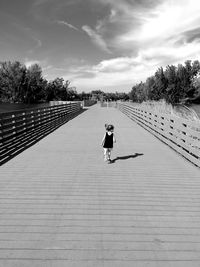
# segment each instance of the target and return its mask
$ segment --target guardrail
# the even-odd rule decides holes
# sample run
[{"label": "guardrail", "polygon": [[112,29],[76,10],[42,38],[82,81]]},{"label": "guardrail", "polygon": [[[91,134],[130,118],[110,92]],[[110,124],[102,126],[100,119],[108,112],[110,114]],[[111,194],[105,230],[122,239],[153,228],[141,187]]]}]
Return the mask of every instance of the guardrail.
[{"label": "guardrail", "polygon": [[154,114],[147,110],[143,110],[138,107],[134,107],[132,104],[118,103],[117,106],[119,110],[120,110],[129,117],[133,120],[167,144],[172,148],[178,152],[187,159],[199,167],[200,167],[200,122],[196,121],[192,121],[169,115],[161,114]]},{"label": "guardrail", "polygon": [[56,129],[81,112],[82,108],[80,102],[76,102],[67,104],[41,108],[22,110],[13,112],[1,113],[0,116],[0,165],[1,165],[13,157],[32,145]]}]

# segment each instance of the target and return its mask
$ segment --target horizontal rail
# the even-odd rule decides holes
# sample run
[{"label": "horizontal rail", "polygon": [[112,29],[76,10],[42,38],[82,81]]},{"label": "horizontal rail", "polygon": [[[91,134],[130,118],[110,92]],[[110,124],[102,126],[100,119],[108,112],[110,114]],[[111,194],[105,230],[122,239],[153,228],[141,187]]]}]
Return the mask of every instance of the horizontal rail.
[{"label": "horizontal rail", "polygon": [[67,104],[48,107],[24,110],[12,112],[2,113],[0,115],[0,166],[5,162],[41,139],[48,134],[53,131],[78,114],[82,109],[80,102],[72,102]]},{"label": "horizontal rail", "polygon": [[200,122],[196,121],[192,121],[165,114],[154,114],[149,110],[145,110],[138,107],[134,107],[131,103],[118,103],[117,105],[118,109],[147,130],[178,152],[187,159],[199,167],[200,167]]}]

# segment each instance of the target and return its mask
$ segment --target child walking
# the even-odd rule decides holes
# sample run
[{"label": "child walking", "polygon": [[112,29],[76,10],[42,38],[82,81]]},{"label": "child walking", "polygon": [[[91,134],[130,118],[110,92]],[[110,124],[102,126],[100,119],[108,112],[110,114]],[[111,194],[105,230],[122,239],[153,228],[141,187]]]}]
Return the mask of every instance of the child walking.
[{"label": "child walking", "polygon": [[106,132],[104,136],[102,141],[102,145],[104,149],[104,160],[109,163],[111,162],[111,152],[113,148],[113,143],[117,142],[116,141],[114,134],[114,126],[110,124],[105,124]]}]

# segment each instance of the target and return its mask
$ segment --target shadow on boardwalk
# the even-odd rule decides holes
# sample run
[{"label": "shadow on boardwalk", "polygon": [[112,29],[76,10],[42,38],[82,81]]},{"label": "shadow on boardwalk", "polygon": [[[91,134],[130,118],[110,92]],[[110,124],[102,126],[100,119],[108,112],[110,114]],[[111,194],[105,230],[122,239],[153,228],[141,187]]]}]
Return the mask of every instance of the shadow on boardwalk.
[{"label": "shadow on boardwalk", "polygon": [[113,163],[114,163],[119,160],[126,160],[132,158],[136,158],[136,157],[144,155],[143,153],[135,153],[135,154],[123,156],[117,157],[110,162]]}]

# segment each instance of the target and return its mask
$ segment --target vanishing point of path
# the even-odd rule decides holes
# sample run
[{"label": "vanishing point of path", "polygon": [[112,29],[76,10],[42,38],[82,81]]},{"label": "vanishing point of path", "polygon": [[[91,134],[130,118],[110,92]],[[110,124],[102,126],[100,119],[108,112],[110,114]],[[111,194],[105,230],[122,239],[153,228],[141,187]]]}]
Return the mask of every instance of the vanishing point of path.
[{"label": "vanishing point of path", "polygon": [[[77,117],[67,123],[30,148],[0,167],[0,267],[153,267],[200,267],[200,170],[194,166],[119,111],[113,108],[101,108],[96,104]],[[106,122],[114,124],[117,141],[112,155],[113,164],[106,164],[103,160],[102,149],[100,145],[104,132],[104,126]]]}]

